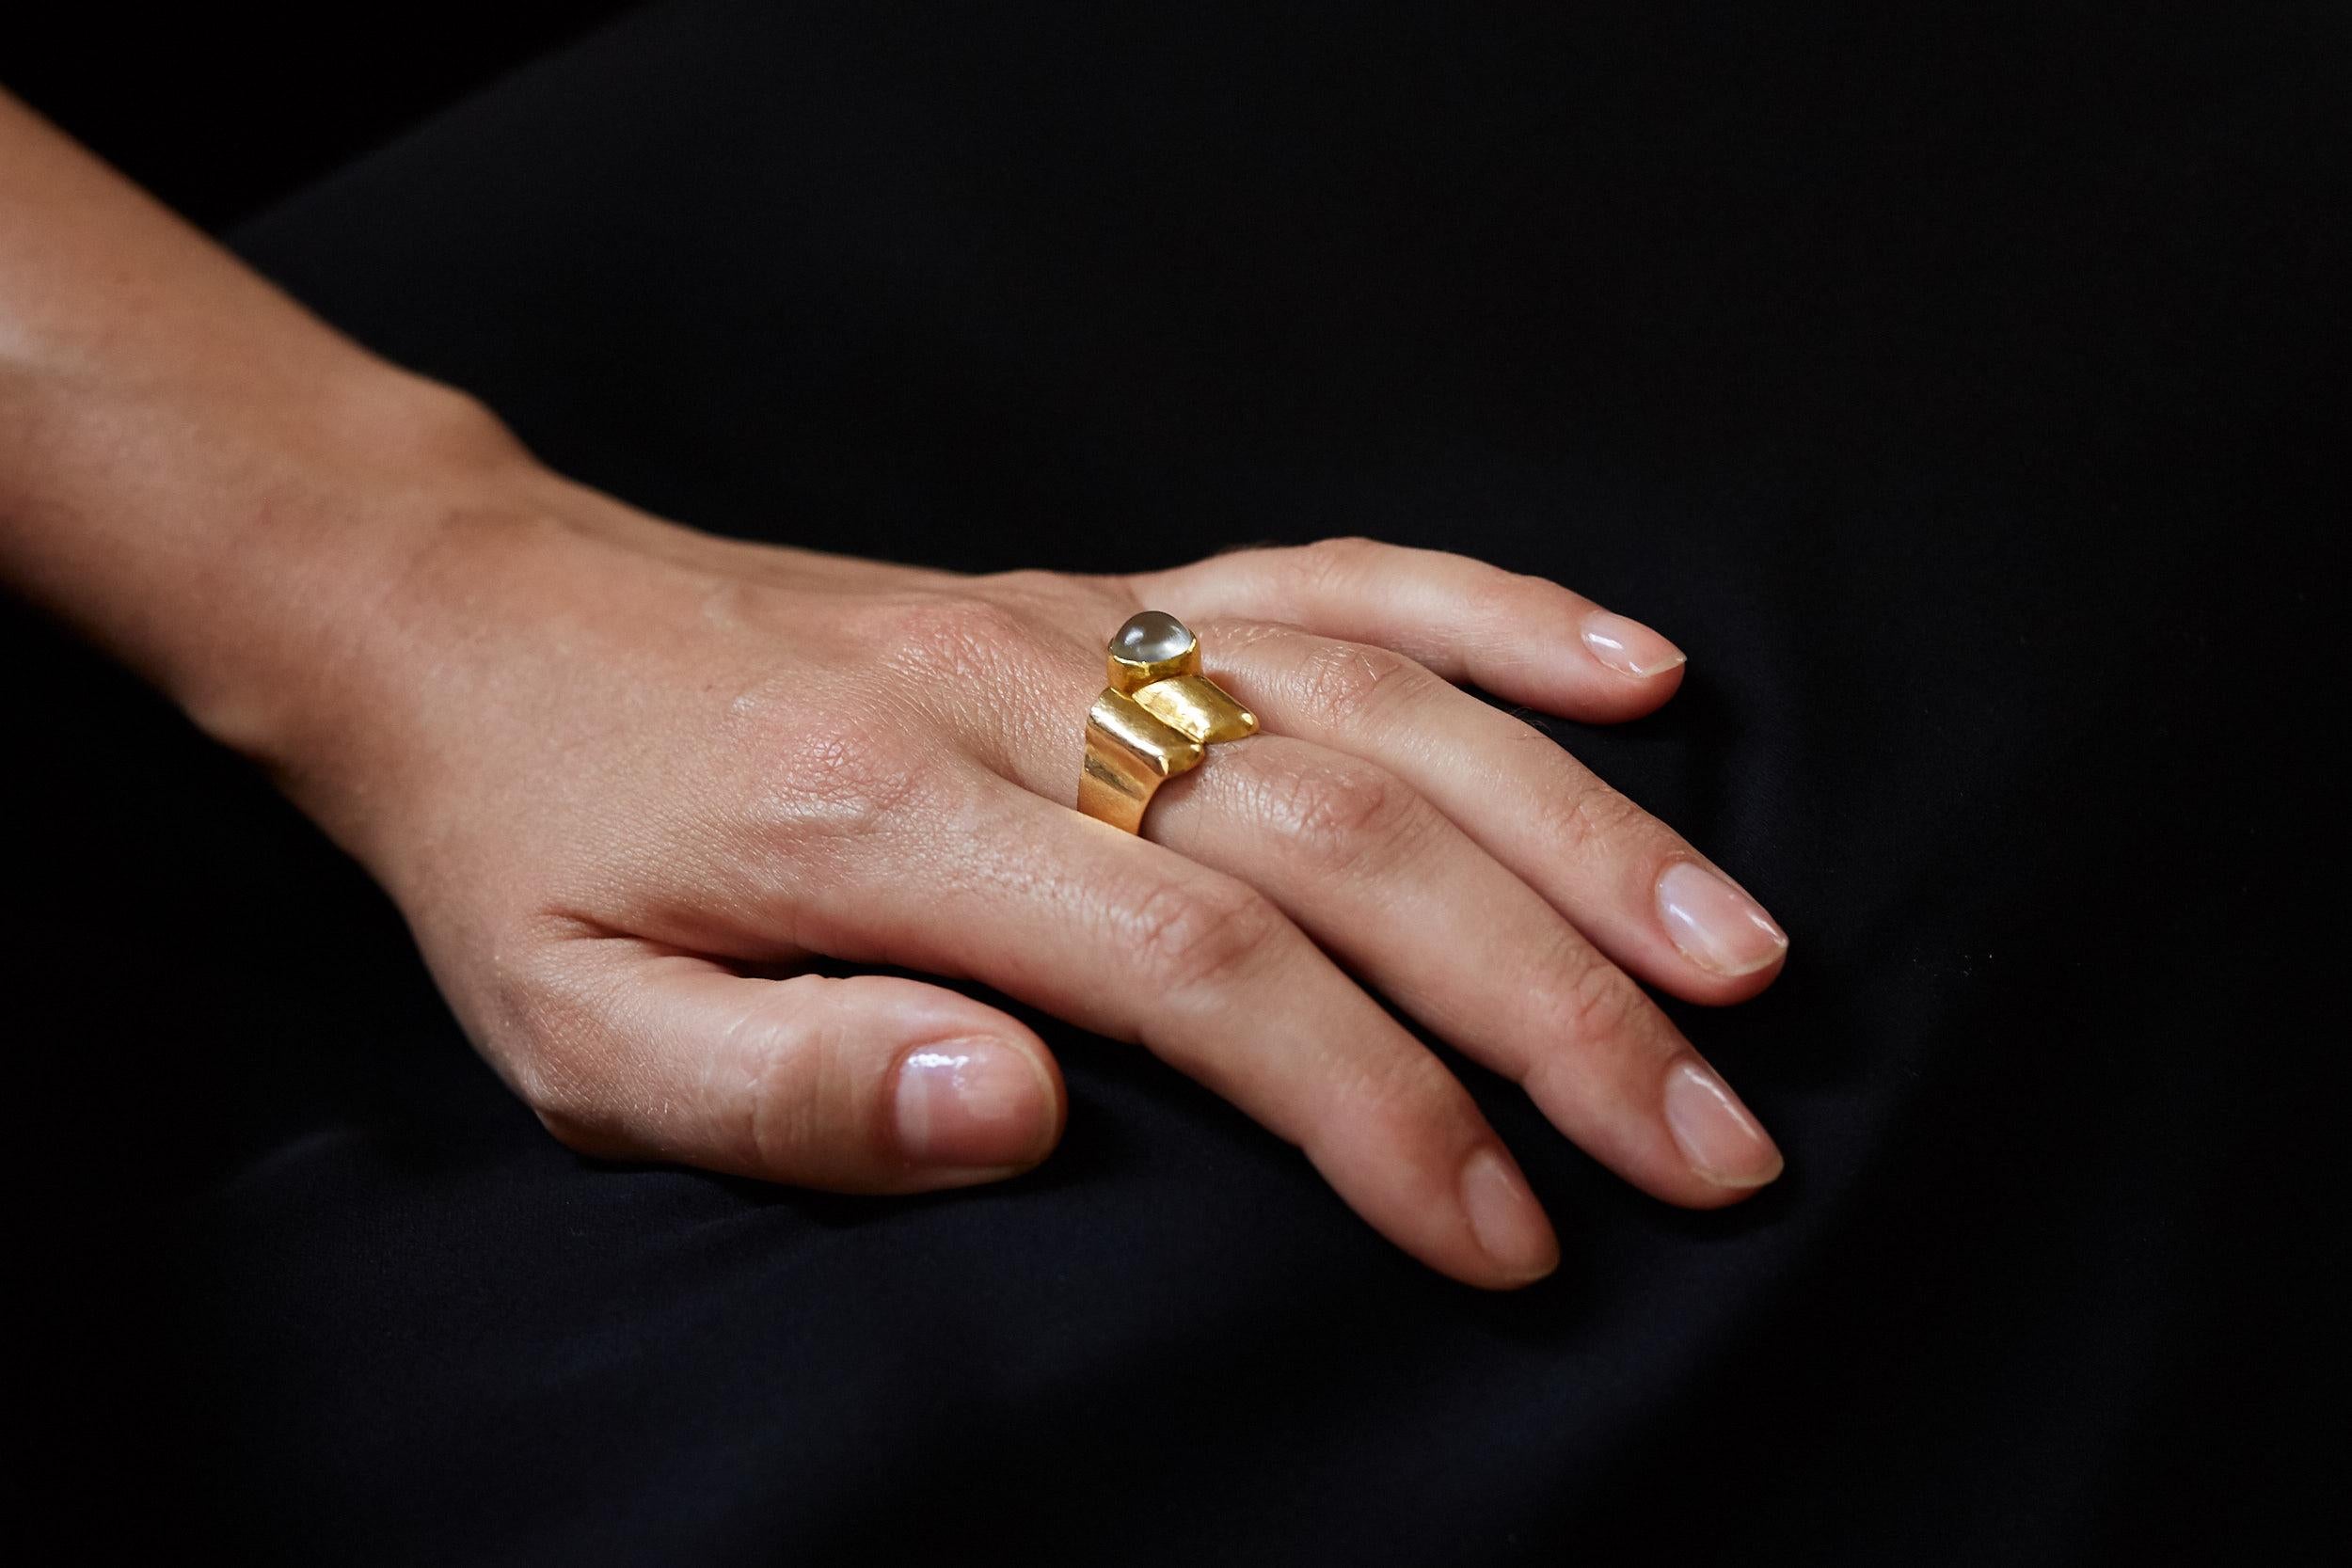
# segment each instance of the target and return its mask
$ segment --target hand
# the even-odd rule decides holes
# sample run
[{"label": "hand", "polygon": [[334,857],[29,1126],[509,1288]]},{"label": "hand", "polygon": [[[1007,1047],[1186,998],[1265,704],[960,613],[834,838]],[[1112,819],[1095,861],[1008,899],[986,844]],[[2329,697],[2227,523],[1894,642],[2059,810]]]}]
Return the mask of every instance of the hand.
[{"label": "hand", "polygon": [[[887,1194],[993,1180],[1044,1159],[1065,1117],[1058,1070],[1035,1033],[984,1002],[905,978],[793,974],[817,956],[971,977],[1119,1040],[1140,1042],[1302,1148],[1350,1205],[1415,1257],[1474,1285],[1506,1287],[1548,1273],[1558,1248],[1521,1175],[1460,1084],[1357,984],[1349,970],[1472,1057],[1522,1084],[1558,1128],[1630,1181],[1680,1205],[1722,1205],[1778,1173],[1774,1146],[1630,977],[1704,1003],[1736,1002],[1769,983],[1786,941],[1760,911],[1678,837],[1609,789],[1542,734],[1447,684],[1458,678],[1545,710],[1604,721],[1650,710],[1676,689],[1682,658],[1661,636],[1549,584],[1456,557],[1350,540],[1236,554],[1123,579],[1025,572],[973,578],[723,541],[672,527],[575,486],[536,480],[527,502],[469,517],[417,558],[397,635],[376,641],[331,757],[290,782],[394,892],[459,1018],[497,1069],[566,1145],[598,1156],[671,1160],[814,1188]],[[1077,815],[1071,805],[1107,633],[1139,607],[1170,609],[1200,630],[1211,672],[1261,716],[1264,730],[1164,787],[1138,840]]]},{"label": "hand", "polygon": [[[345,341],[0,94],[0,572],[158,684],[210,733],[253,755],[389,886],[470,1037],[550,1128],[574,1147],[841,1190],[896,1193],[1000,1178],[1044,1158],[1064,1117],[1057,1071],[1035,1034],[986,1004],[912,980],[793,974],[818,955],[965,975],[1163,1056],[1300,1147],[1361,1215],[1432,1266],[1486,1287],[1525,1282],[1553,1265],[1557,1244],[1522,1179],[1463,1088],[1338,965],[1531,1094],[1560,1129],[1645,1190],[1691,1206],[1728,1202],[1778,1172],[1772,1145],[1629,976],[1702,1002],[1735,1002],[1769,983],[1786,942],[1759,910],[1677,837],[1596,781],[1545,736],[1445,684],[1455,677],[1544,710],[1603,721],[1650,710],[1678,684],[1680,656],[1658,635],[1550,585],[1457,558],[1348,541],[1235,555],[1126,579],[1021,573],[972,578],[697,536],[548,475],[471,400],[398,371]],[[1141,607],[1173,610],[1202,634],[1211,670],[1265,725],[1162,789],[1138,840],[1071,809],[1106,637]]]}]

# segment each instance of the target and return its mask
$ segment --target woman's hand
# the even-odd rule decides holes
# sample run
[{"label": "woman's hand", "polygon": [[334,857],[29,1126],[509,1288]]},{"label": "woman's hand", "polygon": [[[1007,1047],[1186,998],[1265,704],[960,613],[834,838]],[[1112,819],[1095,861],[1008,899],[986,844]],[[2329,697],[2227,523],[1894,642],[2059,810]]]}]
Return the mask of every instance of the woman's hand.
[{"label": "woman's hand", "polygon": [[[477,406],[358,350],[0,94],[0,575],[157,682],[212,734],[257,757],[392,891],[471,1037],[558,1136],[595,1154],[674,1160],[836,1191],[899,1192],[992,1180],[1043,1159],[1064,1117],[1058,1074],[1035,1034],[986,1004],[909,979],[794,974],[818,956],[963,975],[1161,1055],[1302,1148],[1353,1208],[1414,1255],[1467,1282],[1505,1287],[1547,1273],[1557,1249],[1541,1210],[1464,1088],[1349,974],[1528,1091],[1560,1130],[1643,1189],[1689,1206],[1726,1203],[1778,1173],[1778,1152],[1633,979],[1702,1002],[1736,1002],[1769,983],[1787,944],[1766,915],[1678,837],[1597,782],[1545,736],[1446,684],[1459,678],[1538,709],[1601,721],[1649,711],[1678,684],[1681,657],[1659,635],[1549,584],[1461,559],[1353,541],[1239,554],[1123,579],[1023,572],[975,578],[717,540],[671,526],[548,474]],[[1112,629],[1143,607],[1171,610],[1200,632],[1209,668],[1264,724],[1162,789],[1138,840],[1073,810],[1087,717]]]},{"label": "woman's hand", "polygon": [[[1645,713],[1673,693],[1683,660],[1661,636],[1550,584],[1460,558],[1352,540],[1234,554],[1125,579],[1018,572],[976,578],[693,534],[535,471],[494,507],[451,514],[326,682],[336,716],[290,751],[289,785],[391,888],[471,1037],[561,1140],[596,1156],[670,1160],[825,1190],[896,1193],[997,1180],[1046,1158],[1065,1117],[1057,1069],[1035,1033],[984,1002],[906,978],[794,974],[818,957],[961,975],[1160,1055],[1302,1148],[1354,1209],[1414,1256],[1466,1282],[1508,1287],[1548,1273],[1558,1250],[1541,1209],[1464,1087],[1366,992],[1373,987],[1465,1053],[1522,1085],[1563,1132],[1641,1188],[1685,1206],[1728,1203],[1779,1172],[1775,1148],[1633,979],[1705,1003],[1740,1001],[1770,982],[1787,944],[1770,919],[1695,851],[1532,728],[1449,685],[1457,678],[1540,709],[1601,721]],[[1139,607],[1168,609],[1200,630],[1210,673],[1262,717],[1263,730],[1163,787],[1138,840],[1078,815],[1072,804],[1107,634]]]}]

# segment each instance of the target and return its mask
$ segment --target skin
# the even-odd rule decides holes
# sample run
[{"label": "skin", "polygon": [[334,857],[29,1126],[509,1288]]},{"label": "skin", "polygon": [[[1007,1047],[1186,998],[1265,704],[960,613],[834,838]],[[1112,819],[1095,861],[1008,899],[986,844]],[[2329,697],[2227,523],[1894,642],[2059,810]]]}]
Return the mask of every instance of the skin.
[{"label": "skin", "polygon": [[[997,1180],[1047,1157],[1067,1115],[1060,1072],[1035,1033],[987,1003],[913,979],[807,974],[817,958],[963,977],[1156,1054],[1300,1148],[1357,1213],[1430,1267],[1482,1288],[1523,1285],[1557,1263],[1557,1240],[1515,1164],[1460,1084],[1374,1000],[1373,991],[1528,1092],[1562,1132],[1644,1191],[1692,1208],[1734,1202],[1780,1171],[1773,1144],[1635,982],[1708,1005],[1741,1001],[1778,974],[1787,940],[1705,857],[1533,729],[1458,689],[1464,681],[1541,711],[1604,723],[1647,713],[1674,694],[1684,664],[1662,636],[1553,584],[1458,557],[1353,540],[1238,553],[1123,578],[1022,571],[974,577],[712,538],[647,515],[547,470],[473,400],[389,366],[337,335],[6,97],[0,98],[0,575],[156,682],[207,732],[253,758],[392,894],[469,1037],[559,1139],[591,1156],[673,1161],[830,1191],[893,1194]],[[1200,632],[1212,673],[1259,714],[1265,730],[1166,786],[1136,838],[1071,809],[1104,637],[1143,607],[1171,610]]]}]

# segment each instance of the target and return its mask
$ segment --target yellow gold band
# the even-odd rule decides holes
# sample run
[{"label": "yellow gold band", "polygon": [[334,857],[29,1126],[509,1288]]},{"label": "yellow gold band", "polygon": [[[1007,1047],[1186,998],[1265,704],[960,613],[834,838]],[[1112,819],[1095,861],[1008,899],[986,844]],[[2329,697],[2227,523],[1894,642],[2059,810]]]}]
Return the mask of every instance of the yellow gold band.
[{"label": "yellow gold band", "polygon": [[1165,612],[1146,610],[1132,617],[1112,639],[1107,653],[1108,683],[1087,717],[1085,760],[1076,801],[1080,812],[1132,833],[1139,831],[1144,813],[1161,782],[1200,765],[1209,745],[1243,738],[1257,731],[1256,717],[1201,673],[1199,641],[1183,624]]}]

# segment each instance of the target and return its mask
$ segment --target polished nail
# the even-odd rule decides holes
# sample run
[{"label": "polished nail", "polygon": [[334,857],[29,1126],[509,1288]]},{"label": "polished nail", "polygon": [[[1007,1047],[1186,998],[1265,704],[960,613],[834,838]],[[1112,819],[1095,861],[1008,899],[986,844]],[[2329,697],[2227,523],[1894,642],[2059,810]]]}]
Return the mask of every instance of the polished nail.
[{"label": "polished nail", "polygon": [[1788,938],[1752,898],[1728,881],[1693,861],[1677,861],[1666,868],[1656,883],[1656,899],[1661,919],[1676,946],[1692,961],[1721,975],[1739,976],[1757,972],[1779,959],[1788,947]]},{"label": "polished nail", "polygon": [[1723,1082],[1705,1067],[1687,1060],[1677,1062],[1669,1071],[1663,1097],[1663,1113],[1672,1135],[1692,1168],[1708,1181],[1724,1187],[1751,1188],[1765,1184],[1779,1176],[1785,1164],[1777,1148]]},{"label": "polished nail", "polygon": [[1460,1177],[1460,1199],[1476,1241],[1496,1265],[1516,1281],[1531,1281],[1552,1272],[1559,1259],[1557,1243],[1539,1204],[1511,1164],[1493,1148],[1481,1148],[1465,1163]]},{"label": "polished nail", "polygon": [[1595,610],[1584,619],[1581,634],[1585,645],[1597,660],[1622,674],[1641,678],[1656,675],[1686,662],[1686,657],[1677,647],[1656,631],[1634,620],[1604,610]]},{"label": "polished nail", "polygon": [[1055,1102],[1051,1082],[1042,1065],[1026,1050],[997,1040],[971,1039],[924,1046],[909,1053],[900,1066],[895,1094],[895,1124],[901,1152],[914,1164],[927,1166],[986,1167],[1026,1164],[1041,1156],[1054,1127]]}]

